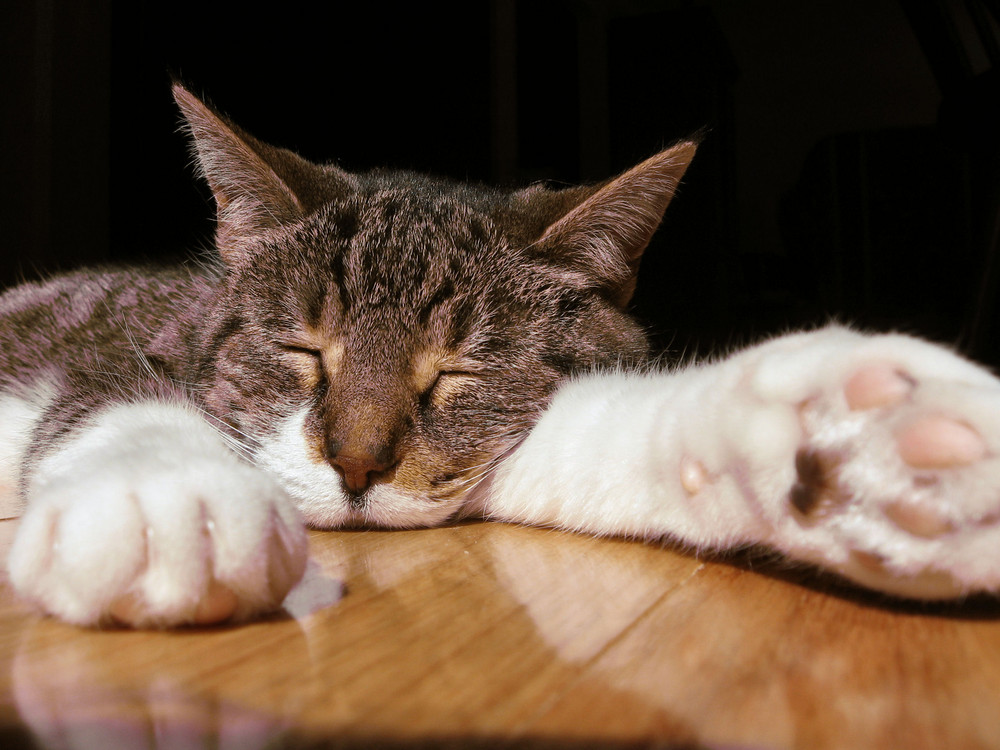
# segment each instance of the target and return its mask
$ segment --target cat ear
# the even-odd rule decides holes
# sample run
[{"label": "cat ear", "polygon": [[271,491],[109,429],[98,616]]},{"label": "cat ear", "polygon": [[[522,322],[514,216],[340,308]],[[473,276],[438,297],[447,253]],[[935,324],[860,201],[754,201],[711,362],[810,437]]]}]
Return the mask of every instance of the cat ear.
[{"label": "cat ear", "polygon": [[259,141],[227,118],[217,113],[181,84],[175,81],[172,89],[175,100],[182,112],[191,135],[198,164],[213,193],[217,208],[216,243],[224,259],[229,263],[237,258],[246,238],[254,234],[301,218],[319,202],[316,173],[320,169],[290,151],[274,147]]},{"label": "cat ear", "polygon": [[645,161],[621,175],[587,192],[584,198],[546,228],[536,247],[546,253],[552,253],[568,262],[573,271],[583,273],[607,289],[610,299],[620,307],[625,307],[634,293],[641,256],[659,225],[679,183],[694,155],[698,144],[694,139],[678,143]]}]

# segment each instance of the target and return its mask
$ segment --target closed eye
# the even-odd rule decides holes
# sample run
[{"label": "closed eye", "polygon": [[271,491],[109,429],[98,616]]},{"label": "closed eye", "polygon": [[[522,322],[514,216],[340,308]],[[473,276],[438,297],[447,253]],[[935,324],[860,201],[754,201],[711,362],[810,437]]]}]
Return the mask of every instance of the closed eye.
[{"label": "closed eye", "polygon": [[425,404],[432,402],[436,404],[441,404],[466,387],[472,382],[482,377],[479,373],[461,370],[442,370],[437,373],[434,379],[421,395],[421,402]]},{"label": "closed eye", "polygon": [[300,386],[307,391],[312,392],[327,382],[325,359],[322,351],[316,348],[295,343],[279,343],[277,347],[298,375]]},{"label": "closed eye", "polygon": [[282,351],[293,354],[310,356],[318,360],[322,360],[322,352],[318,349],[306,346],[295,344],[282,343],[278,345]]}]

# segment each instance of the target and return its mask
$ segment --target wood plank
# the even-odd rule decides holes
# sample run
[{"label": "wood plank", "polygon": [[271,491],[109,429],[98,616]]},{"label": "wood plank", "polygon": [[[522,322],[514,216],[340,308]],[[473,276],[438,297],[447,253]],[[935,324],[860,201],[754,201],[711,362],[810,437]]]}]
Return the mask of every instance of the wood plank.
[{"label": "wood plank", "polygon": [[[656,546],[498,524],[485,523],[407,532],[311,532],[310,587],[289,602],[292,613],[242,627],[155,633],[76,629],[37,615],[15,599],[6,582],[0,588],[0,745],[6,747],[237,747],[394,746],[689,746],[795,748],[1000,748],[1000,610],[994,602],[971,602],[962,608],[895,605],[803,576],[706,561]],[[17,524],[1,522],[0,550],[5,556]]]}]

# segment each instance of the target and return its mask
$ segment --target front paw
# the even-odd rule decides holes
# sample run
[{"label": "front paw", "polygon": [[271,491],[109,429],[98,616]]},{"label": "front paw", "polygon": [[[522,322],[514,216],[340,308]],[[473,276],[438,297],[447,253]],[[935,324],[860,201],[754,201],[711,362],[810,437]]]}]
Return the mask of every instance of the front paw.
[{"label": "front paw", "polygon": [[268,475],[224,452],[204,452],[174,447],[168,457],[159,452],[140,456],[113,454],[104,462],[92,461],[41,486],[31,499],[9,556],[10,579],[19,593],[46,612],[78,625],[95,625],[117,622],[137,627],[163,627],[245,620],[276,609],[304,571],[307,553],[306,533],[290,500]]},{"label": "front paw", "polygon": [[1000,591],[1000,380],[939,347],[911,339],[887,336],[870,339],[830,368],[832,379],[797,405],[804,435],[795,458],[795,478],[784,502],[784,518],[777,525],[777,545],[794,556],[812,560],[866,586],[898,595],[921,598],[953,598],[977,591]]}]

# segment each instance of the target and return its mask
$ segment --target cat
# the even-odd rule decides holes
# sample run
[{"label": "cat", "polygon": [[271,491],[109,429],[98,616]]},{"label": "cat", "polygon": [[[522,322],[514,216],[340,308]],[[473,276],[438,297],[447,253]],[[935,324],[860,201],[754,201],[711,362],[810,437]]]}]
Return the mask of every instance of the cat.
[{"label": "cat", "polygon": [[216,259],[190,266],[86,269],[13,288],[0,299],[0,486],[15,489],[23,515],[8,559],[9,579],[24,600],[71,624],[158,627],[246,620],[277,609],[307,566],[306,528],[432,526],[463,517],[480,517],[721,550],[760,544],[892,595],[932,599],[1000,589],[1000,382],[984,369],[935,344],[896,334],[869,335],[834,326],[780,337],[716,362],[665,370],[651,366],[644,331],[627,312],[640,261],[699,144],[687,138],[601,185],[501,191],[405,172],[348,173],[333,165],[317,165],[253,137],[177,82],[172,89],[217,208]]}]

